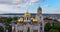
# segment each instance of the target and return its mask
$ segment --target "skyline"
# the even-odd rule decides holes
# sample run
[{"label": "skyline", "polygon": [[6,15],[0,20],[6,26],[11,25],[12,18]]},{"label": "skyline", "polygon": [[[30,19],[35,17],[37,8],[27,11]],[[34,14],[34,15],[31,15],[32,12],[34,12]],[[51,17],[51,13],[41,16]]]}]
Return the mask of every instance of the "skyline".
[{"label": "skyline", "polygon": [[42,13],[47,13],[52,14],[50,13],[56,14],[54,13],[59,14],[60,14],[60,3],[59,5],[60,1],[60,0],[0,0],[0,14],[3,13],[24,13],[26,10],[27,12],[27,8],[29,12],[32,13],[36,13],[38,7],[40,6],[42,9]]}]

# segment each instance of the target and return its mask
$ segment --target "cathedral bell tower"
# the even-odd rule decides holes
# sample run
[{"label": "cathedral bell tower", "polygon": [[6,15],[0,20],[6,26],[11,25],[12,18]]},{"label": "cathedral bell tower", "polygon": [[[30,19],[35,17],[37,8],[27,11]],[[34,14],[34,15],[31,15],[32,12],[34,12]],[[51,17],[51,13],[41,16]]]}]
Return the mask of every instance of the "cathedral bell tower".
[{"label": "cathedral bell tower", "polygon": [[38,21],[40,28],[40,32],[44,32],[44,23],[42,13],[42,8],[40,7],[38,7],[36,17]]},{"label": "cathedral bell tower", "polygon": [[36,17],[38,20],[38,22],[40,22],[42,14],[42,8],[40,7],[38,7],[36,15]]},{"label": "cathedral bell tower", "polygon": [[37,12],[37,16],[40,16],[42,13],[42,8],[40,7],[38,7]]}]

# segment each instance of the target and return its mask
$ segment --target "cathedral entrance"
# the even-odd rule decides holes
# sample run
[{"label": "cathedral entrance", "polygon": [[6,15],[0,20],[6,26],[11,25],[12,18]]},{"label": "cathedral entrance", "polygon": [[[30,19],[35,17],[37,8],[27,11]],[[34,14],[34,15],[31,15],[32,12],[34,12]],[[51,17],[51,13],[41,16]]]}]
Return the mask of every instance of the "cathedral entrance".
[{"label": "cathedral entrance", "polygon": [[20,31],[17,32],[24,32],[20,30]]},{"label": "cathedral entrance", "polygon": [[38,32],[38,30],[33,30],[33,32]]},{"label": "cathedral entrance", "polygon": [[27,32],[30,32],[30,27],[27,27]]}]

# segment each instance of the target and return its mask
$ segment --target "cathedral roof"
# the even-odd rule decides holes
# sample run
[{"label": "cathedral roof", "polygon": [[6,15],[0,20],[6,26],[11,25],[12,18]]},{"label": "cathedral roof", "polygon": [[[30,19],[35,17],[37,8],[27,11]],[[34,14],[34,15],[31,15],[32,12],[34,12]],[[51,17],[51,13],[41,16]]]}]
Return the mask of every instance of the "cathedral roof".
[{"label": "cathedral roof", "polygon": [[42,9],[39,5],[38,10],[42,11]]}]

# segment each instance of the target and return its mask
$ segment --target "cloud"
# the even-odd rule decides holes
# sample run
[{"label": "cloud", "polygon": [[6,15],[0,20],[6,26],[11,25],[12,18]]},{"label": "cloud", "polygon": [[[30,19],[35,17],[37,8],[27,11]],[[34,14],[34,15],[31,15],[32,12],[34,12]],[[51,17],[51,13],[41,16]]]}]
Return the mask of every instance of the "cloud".
[{"label": "cloud", "polygon": [[60,14],[60,9],[56,9],[50,12],[55,13]]},{"label": "cloud", "polygon": [[52,9],[54,10],[49,10],[42,13],[53,14],[60,14],[60,9]]},{"label": "cloud", "polygon": [[47,8],[52,7],[48,4],[43,5],[44,8]]},{"label": "cloud", "polygon": [[10,0],[0,0],[0,4],[12,4],[12,1]]},{"label": "cloud", "polygon": [[17,13],[21,11],[15,8],[11,5],[0,4],[0,13]]},{"label": "cloud", "polygon": [[[37,3],[43,1],[41,0],[0,0],[0,13],[20,13],[24,12],[21,10],[21,12],[20,12],[19,8],[20,10],[20,7],[25,7],[29,5],[34,5],[34,3]],[[19,9],[17,9],[18,7]]]},{"label": "cloud", "polygon": [[34,3],[44,1],[42,0],[0,0],[0,4],[19,4],[28,3],[26,2],[30,3]]},{"label": "cloud", "polygon": [[43,1],[44,0],[13,0],[13,3],[21,4],[30,3],[28,4],[32,3],[35,3]]},{"label": "cloud", "polygon": [[23,4],[25,6],[29,5],[33,5],[33,4],[38,2],[42,2],[44,0],[0,0],[0,4],[8,4],[12,5],[10,4],[18,6],[20,5],[20,8]]}]

